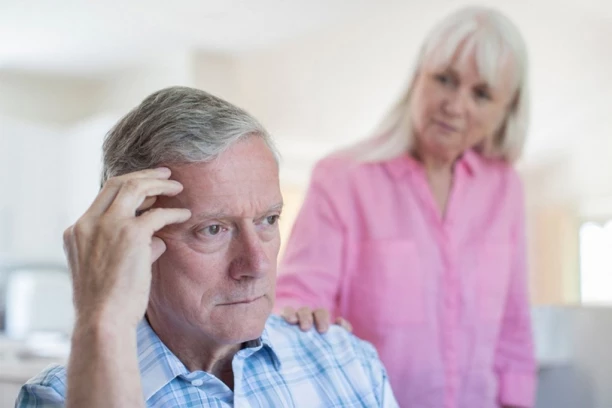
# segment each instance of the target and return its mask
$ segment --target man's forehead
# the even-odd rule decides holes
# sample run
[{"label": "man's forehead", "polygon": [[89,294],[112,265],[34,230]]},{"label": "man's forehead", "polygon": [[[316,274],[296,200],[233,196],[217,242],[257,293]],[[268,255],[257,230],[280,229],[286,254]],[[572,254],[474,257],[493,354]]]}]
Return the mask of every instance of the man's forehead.
[{"label": "man's forehead", "polygon": [[248,215],[268,211],[271,207],[278,206],[282,201],[277,171],[276,169],[263,169],[246,172],[239,172],[210,168],[206,162],[201,166],[193,166],[188,170],[184,167],[173,173],[174,178],[183,184],[183,191],[171,200],[182,207],[190,209],[194,217],[199,214],[224,213],[228,215]]},{"label": "man's forehead", "polygon": [[278,177],[278,165],[274,155],[261,137],[251,136],[234,144],[212,160],[200,162],[173,164],[169,165],[175,176],[185,179],[190,179],[194,178],[198,179],[205,178],[213,179],[217,181],[228,180],[247,177],[255,172],[258,177],[264,176],[269,177],[271,176]]},{"label": "man's forehead", "polygon": [[204,163],[175,166],[169,166],[172,172],[171,179],[178,181],[183,185],[184,189],[181,194],[187,196],[207,196],[223,194],[233,194],[243,191],[259,190],[263,192],[278,188],[279,180],[277,167],[264,164],[251,166],[247,166],[243,164],[221,163],[210,162]]}]

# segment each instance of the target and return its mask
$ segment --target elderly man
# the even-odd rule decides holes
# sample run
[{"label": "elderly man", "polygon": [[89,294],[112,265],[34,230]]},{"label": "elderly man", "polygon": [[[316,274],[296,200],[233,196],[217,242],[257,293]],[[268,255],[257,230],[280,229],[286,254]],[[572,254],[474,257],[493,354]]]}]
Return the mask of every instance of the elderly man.
[{"label": "elderly man", "polygon": [[64,234],[65,246],[74,281],[74,299],[77,315],[68,369],[58,366],[49,368],[23,386],[16,407],[76,407],[396,407],[383,366],[373,348],[336,325],[325,336],[312,331],[304,333],[270,314],[274,303],[276,264],[280,241],[278,223],[282,207],[277,158],[269,135],[253,117],[231,104],[199,90],[174,86],[149,96],[112,129],[104,144],[103,188],[87,212]]}]

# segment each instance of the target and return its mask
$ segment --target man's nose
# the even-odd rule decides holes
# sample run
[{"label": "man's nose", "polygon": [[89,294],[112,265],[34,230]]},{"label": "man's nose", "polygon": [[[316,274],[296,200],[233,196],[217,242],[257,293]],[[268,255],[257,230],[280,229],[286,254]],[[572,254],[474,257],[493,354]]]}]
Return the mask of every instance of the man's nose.
[{"label": "man's nose", "polygon": [[233,278],[239,280],[246,277],[257,278],[265,276],[270,269],[272,263],[265,249],[265,244],[254,229],[242,230],[235,238],[234,255],[235,259],[230,269],[230,273]]}]

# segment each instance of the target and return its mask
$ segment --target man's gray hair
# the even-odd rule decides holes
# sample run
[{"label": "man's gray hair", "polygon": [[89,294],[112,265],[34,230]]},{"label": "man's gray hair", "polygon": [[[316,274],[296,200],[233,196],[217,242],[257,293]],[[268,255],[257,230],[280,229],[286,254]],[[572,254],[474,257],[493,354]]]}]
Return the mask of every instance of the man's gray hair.
[{"label": "man's gray hair", "polygon": [[103,162],[102,185],[106,182],[109,178],[162,165],[211,161],[235,143],[249,136],[261,137],[279,162],[279,156],[270,136],[263,126],[252,116],[245,111],[222,99],[201,90],[187,87],[170,87],[156,92],[151,95],[119,121],[107,134],[103,146]]}]

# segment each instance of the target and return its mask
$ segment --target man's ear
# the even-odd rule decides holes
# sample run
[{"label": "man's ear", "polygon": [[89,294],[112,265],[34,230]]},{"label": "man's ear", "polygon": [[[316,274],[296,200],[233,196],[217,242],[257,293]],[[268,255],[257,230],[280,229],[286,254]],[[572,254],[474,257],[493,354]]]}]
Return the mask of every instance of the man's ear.
[{"label": "man's ear", "polygon": [[165,252],[167,247],[166,246],[165,242],[160,238],[156,236],[152,236],[151,248],[152,252],[151,261],[152,264],[158,260],[161,255]]}]

